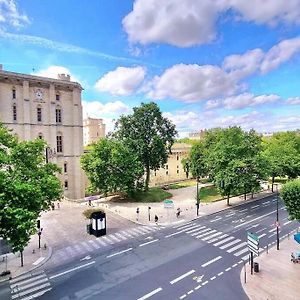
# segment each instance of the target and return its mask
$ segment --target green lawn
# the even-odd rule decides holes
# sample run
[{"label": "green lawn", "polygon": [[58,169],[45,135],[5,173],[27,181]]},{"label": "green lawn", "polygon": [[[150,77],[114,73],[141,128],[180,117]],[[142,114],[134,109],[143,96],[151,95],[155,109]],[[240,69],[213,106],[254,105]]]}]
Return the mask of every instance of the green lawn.
[{"label": "green lawn", "polygon": [[177,183],[169,184],[168,187],[170,189],[178,189],[192,186],[196,186],[196,181],[194,180],[188,180],[186,181],[179,182]]},{"label": "green lawn", "polygon": [[217,200],[222,199],[222,197],[219,193],[217,188],[214,186],[208,186],[206,187],[202,187],[200,190],[200,202],[209,203],[207,202],[212,202]]},{"label": "green lawn", "polygon": [[127,199],[128,201],[133,202],[162,202],[162,201],[171,197],[172,197],[172,194],[167,192],[160,188],[150,188],[148,192],[136,192],[132,198],[133,199]]}]

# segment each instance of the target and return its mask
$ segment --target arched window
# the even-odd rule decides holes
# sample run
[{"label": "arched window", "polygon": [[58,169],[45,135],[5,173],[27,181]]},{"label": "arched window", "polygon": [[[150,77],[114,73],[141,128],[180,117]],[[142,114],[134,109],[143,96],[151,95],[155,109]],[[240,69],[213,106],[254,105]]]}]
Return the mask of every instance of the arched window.
[{"label": "arched window", "polygon": [[68,167],[67,162],[64,162],[64,173],[66,174],[68,170],[67,171]]},{"label": "arched window", "polygon": [[56,101],[60,101],[60,93],[58,92],[56,92]]},{"label": "arched window", "polygon": [[39,104],[39,106],[37,106],[37,122],[42,122],[42,108]]},{"label": "arched window", "polygon": [[56,123],[60,123],[58,124],[62,123],[62,111],[60,106],[57,106],[56,109]]},{"label": "arched window", "polygon": [[43,139],[43,134],[41,133],[39,133],[38,136],[39,139]]},{"label": "arched window", "polygon": [[12,111],[13,121],[17,121],[17,105],[14,103],[12,106]]},{"label": "arched window", "polygon": [[14,86],[12,89],[12,99],[16,99],[16,89]]},{"label": "arched window", "polygon": [[62,153],[63,151],[63,138],[61,133],[58,133],[56,138],[57,144],[57,153]]}]

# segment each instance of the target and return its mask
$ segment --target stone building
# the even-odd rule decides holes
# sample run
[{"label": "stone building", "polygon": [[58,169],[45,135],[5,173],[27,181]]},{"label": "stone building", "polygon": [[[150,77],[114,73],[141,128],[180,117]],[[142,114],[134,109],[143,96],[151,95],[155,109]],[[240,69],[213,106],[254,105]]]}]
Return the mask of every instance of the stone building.
[{"label": "stone building", "polygon": [[83,132],[84,146],[86,146],[92,143],[97,142],[100,138],[104,138],[105,136],[105,124],[104,124],[102,119],[91,118],[89,117],[83,120]]},{"label": "stone building", "polygon": [[80,84],[75,82],[71,82],[69,75],[62,74],[58,75],[58,79],[54,79],[11,72],[5,71],[0,64],[0,121],[6,126],[14,131],[21,140],[29,140],[37,138],[42,138],[48,143],[47,154],[49,161],[55,163],[62,168],[62,174],[59,175],[63,187],[65,197],[72,199],[76,199],[84,197],[84,179],[83,172],[80,166],[80,157],[83,152],[83,130],[82,115],[81,94],[82,88]]},{"label": "stone building", "polygon": [[[175,143],[172,147],[172,154],[169,155],[168,160],[164,167],[165,168],[161,168],[155,172],[151,171],[150,178],[150,186],[157,186],[174,182],[181,181],[187,179],[186,174],[183,168],[182,161],[185,158],[187,158],[191,149],[192,145],[183,143]],[[188,175],[191,176],[191,174]]]}]

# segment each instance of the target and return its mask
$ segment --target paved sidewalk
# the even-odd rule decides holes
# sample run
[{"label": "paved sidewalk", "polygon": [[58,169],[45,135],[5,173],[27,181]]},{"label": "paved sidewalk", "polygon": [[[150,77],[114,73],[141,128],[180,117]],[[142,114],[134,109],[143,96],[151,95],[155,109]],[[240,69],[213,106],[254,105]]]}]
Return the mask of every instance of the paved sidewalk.
[{"label": "paved sidewalk", "polygon": [[[168,191],[175,194],[170,198],[174,203],[174,208],[164,208],[164,203],[120,203],[101,200],[97,200],[92,202],[94,206],[109,210],[133,222],[143,225],[155,225],[154,218],[156,214],[158,217],[158,224],[164,226],[173,225],[180,222],[189,221],[197,218],[196,207],[196,201],[194,195],[195,191],[195,187],[189,188],[177,189],[179,190],[170,190]],[[199,210],[199,217],[215,213],[219,211],[233,207],[247,202],[254,201],[263,198],[272,194],[268,189],[258,194],[256,194],[251,199],[251,195],[247,195],[247,200],[244,200],[244,196],[239,196],[230,198],[230,206],[227,206],[227,200],[222,200],[211,203],[201,203]],[[176,213],[178,208],[182,211],[178,219]],[[150,222],[149,219],[149,207],[151,207],[150,212]],[[139,214],[135,213],[139,207]]]},{"label": "paved sidewalk", "polygon": [[289,239],[287,238],[283,241],[280,242],[280,250],[276,250],[276,245],[269,250],[269,255],[265,252],[253,261],[260,263],[259,264],[260,269],[259,273],[250,274],[250,268],[249,264],[246,265],[247,273],[247,281],[245,285],[244,280],[244,268],[241,272],[241,281],[244,289],[248,297],[252,300],[295,300],[300,299],[300,263],[292,263],[290,260],[291,252],[300,251],[300,245],[293,238],[292,234]]}]

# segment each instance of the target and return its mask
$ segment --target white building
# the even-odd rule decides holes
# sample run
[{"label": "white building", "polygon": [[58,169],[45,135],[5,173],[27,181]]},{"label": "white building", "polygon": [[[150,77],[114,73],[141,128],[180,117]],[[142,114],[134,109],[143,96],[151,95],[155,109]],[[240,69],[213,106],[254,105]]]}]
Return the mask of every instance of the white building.
[{"label": "white building", "polygon": [[49,147],[48,155],[49,161],[58,164],[62,169],[62,174],[59,176],[64,188],[64,193],[67,198],[76,199],[84,197],[84,179],[83,172],[80,166],[80,157],[83,152],[83,128],[82,117],[81,94],[82,88],[80,84],[70,81],[70,76],[63,74],[58,75],[58,79],[53,79],[5,71],[0,64],[0,121],[6,126],[14,131],[21,140],[29,140],[37,138],[43,138],[48,143]]},{"label": "white building", "polygon": [[84,146],[86,146],[92,143],[96,142],[100,139],[105,137],[105,124],[104,124],[102,119],[91,118],[89,117],[83,120],[83,130]]}]

